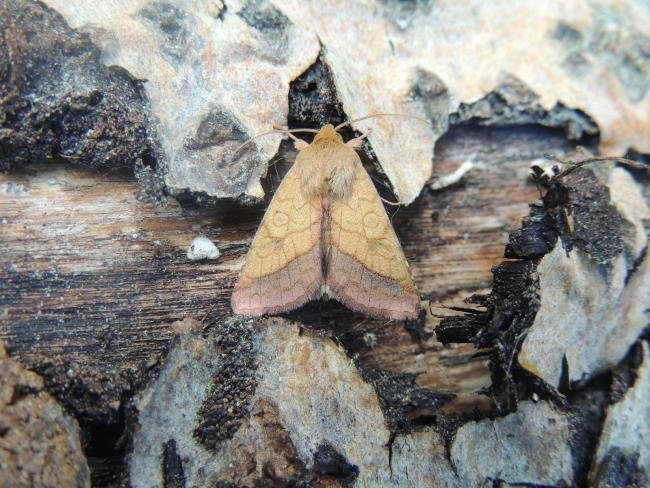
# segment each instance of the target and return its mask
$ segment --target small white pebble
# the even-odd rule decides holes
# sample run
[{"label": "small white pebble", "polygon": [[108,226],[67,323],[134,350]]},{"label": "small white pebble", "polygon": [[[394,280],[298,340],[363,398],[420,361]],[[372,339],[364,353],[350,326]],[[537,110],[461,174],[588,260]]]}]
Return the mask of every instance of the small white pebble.
[{"label": "small white pebble", "polygon": [[187,250],[187,258],[193,261],[207,259],[211,260],[216,259],[220,256],[219,248],[209,239],[203,236],[197,236]]}]

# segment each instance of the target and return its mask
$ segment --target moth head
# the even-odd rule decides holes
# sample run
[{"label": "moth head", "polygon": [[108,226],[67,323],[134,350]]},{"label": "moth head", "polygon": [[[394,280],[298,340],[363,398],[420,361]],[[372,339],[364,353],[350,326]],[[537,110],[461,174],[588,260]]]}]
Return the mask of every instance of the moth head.
[{"label": "moth head", "polygon": [[[278,133],[287,135],[292,139],[297,150],[300,151],[309,146],[309,143],[296,137],[293,133],[300,132],[310,132],[316,134],[313,142],[327,140],[337,143],[343,143],[343,139],[338,130],[353,123],[371,118],[378,117],[392,116],[412,118],[419,120],[429,125],[427,120],[413,115],[403,114],[380,113],[366,116],[344,122],[335,127],[331,124],[327,124],[318,130],[308,128],[296,129],[290,129],[274,126],[274,130],[254,136],[245,141],[234,151],[231,161],[235,161],[235,155],[237,155],[241,149],[249,144],[259,137]],[[367,131],[362,135],[347,142],[347,145],[354,148],[360,147],[361,141],[370,133]]]},{"label": "moth head", "polygon": [[341,135],[337,131],[332,124],[325,124],[319,131],[314,138],[314,142],[321,140],[334,140],[343,143],[343,139]]}]

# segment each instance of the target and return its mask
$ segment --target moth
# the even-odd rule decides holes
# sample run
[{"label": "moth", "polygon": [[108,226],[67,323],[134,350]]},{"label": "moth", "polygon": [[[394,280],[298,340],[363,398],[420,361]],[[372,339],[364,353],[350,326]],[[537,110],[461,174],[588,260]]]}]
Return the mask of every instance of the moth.
[{"label": "moth", "polygon": [[338,130],[349,122],[335,127],[329,123],[319,130],[310,144],[286,131],[294,140],[298,153],[294,163],[280,184],[254,237],[239,279],[234,288],[231,300],[233,311],[238,314],[254,316],[279,313],[296,309],[307,302],[324,296],[336,299],[350,309],[377,318],[400,320],[417,318],[420,308],[420,297],[412,279],[407,261],[376,189],[356,152],[367,134],[345,142]]}]

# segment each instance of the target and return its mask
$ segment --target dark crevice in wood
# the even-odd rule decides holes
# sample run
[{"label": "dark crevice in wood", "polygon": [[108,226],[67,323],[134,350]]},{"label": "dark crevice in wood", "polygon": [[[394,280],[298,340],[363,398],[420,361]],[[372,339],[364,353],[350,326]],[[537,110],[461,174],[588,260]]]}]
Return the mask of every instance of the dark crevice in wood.
[{"label": "dark crevice in wood", "polygon": [[395,438],[396,440],[397,433],[393,431],[391,431],[388,443],[387,444],[388,454],[388,458],[389,470],[392,478],[393,474],[393,449]]},{"label": "dark crevice in wood", "polygon": [[[587,486],[589,473],[596,459],[597,448],[608,407],[622,400],[629,388],[633,386],[637,378],[637,371],[643,360],[643,351],[641,345],[642,337],[632,345],[628,353],[615,367],[596,376],[585,383],[572,385],[572,389],[566,393],[565,409],[567,409],[571,435],[570,444],[572,450],[574,467],[574,481],[577,486]],[[596,479],[602,480],[610,475],[601,472]]]},{"label": "dark crevice in wood", "polygon": [[643,153],[638,151],[634,149],[628,149],[625,154],[624,158],[634,160],[645,164],[650,165],[650,153]]},{"label": "dark crevice in wood", "polygon": [[183,462],[178,452],[175,439],[171,439],[163,445],[162,467],[163,481],[163,488],[185,488],[185,478],[183,466]]},{"label": "dark crevice in wood", "polygon": [[6,405],[10,406],[14,405],[29,396],[37,395],[39,392],[39,390],[29,385],[18,384],[14,386],[11,397]]},{"label": "dark crevice in wood", "polygon": [[590,116],[581,110],[572,109],[559,102],[549,110],[540,105],[539,96],[520,80],[512,76],[507,76],[496,88],[474,103],[461,103],[456,112],[449,115],[449,125],[469,124],[483,126],[515,127],[532,124],[562,131],[567,139],[584,146],[597,147],[600,135],[599,127]]},{"label": "dark crevice in wood", "polygon": [[639,255],[634,261],[631,267],[628,271],[627,275],[625,279],[626,286],[630,279],[637,271],[640,266],[648,256],[648,245],[642,249]]},{"label": "dark crevice in wood", "polygon": [[199,409],[194,437],[207,449],[217,453],[223,441],[232,438],[243,422],[250,414],[250,400],[254,393],[257,385],[255,376],[256,368],[252,326],[249,322],[236,321],[221,321],[213,317],[208,320],[208,328],[212,322],[216,327],[211,327],[208,339],[214,342],[216,349],[220,352],[219,367],[214,373],[208,394]]},{"label": "dark crevice in wood", "polygon": [[325,59],[324,47],[314,63],[290,84],[288,99],[289,104],[288,123],[288,128],[304,128],[319,129],[326,124],[338,125],[347,120],[331,71]]},{"label": "dark crevice in wood", "polygon": [[407,432],[413,428],[412,419],[421,416],[421,411],[434,412],[454,398],[453,394],[433,391],[418,387],[415,382],[415,374],[397,374],[377,369],[362,372],[364,379],[375,387],[383,411],[390,430],[394,432]]},{"label": "dark crevice in wood", "polygon": [[425,329],[426,317],[426,310],[422,309],[419,316],[416,320],[407,320],[403,323],[406,330],[409,334],[412,340],[422,346],[422,344],[428,340],[433,336],[433,332],[428,331]]},{"label": "dark crevice in wood", "polygon": [[[10,251],[0,269],[4,306],[9,314],[0,331],[14,356],[45,376],[47,387],[81,423],[95,481],[126,469],[130,439],[124,436],[137,414],[130,403],[135,393],[155,376],[153,369],[167,353],[171,337],[171,322],[186,317],[230,317],[230,291],[238,272],[233,264],[243,256],[265,209],[264,204],[249,206],[223,201],[213,210],[191,203],[148,208],[132,202],[135,186],[130,178],[69,171],[59,166],[37,167],[29,166],[11,176],[29,186],[32,192],[53,202],[45,216],[26,199],[14,203],[4,214],[9,224],[2,240]],[[435,172],[448,172],[469,156],[483,160],[489,169],[468,175],[461,186],[432,192],[425,189],[413,205],[399,210],[392,219],[423,296],[436,301],[489,288],[489,267],[498,262],[503,251],[502,232],[521,218],[536,189],[525,182],[529,162],[552,149],[557,155],[572,149],[561,132],[532,126],[507,129],[461,126],[453,128],[437,142]],[[396,407],[412,411],[403,418],[417,428],[444,417],[438,407],[454,395],[463,402],[456,408],[472,410],[489,400],[464,387],[463,382],[476,376],[487,377],[483,358],[473,358],[471,345],[451,352],[426,336],[435,323],[427,313],[420,344],[415,344],[404,324],[370,320],[332,301],[311,303],[287,316],[338,340],[362,370],[414,375],[411,387],[420,393]],[[182,244],[201,232],[213,238],[223,253],[220,262],[189,263],[185,258]],[[74,239],[52,239],[40,228],[52,232],[82,222],[87,230]],[[269,197],[288,164],[280,164],[267,175]],[[495,215],[503,222],[487,230],[472,226]],[[444,357],[462,355],[462,377],[453,376],[457,363]],[[88,271],[73,273],[64,270],[82,261]],[[29,236],[11,223],[17,221],[33,231]],[[84,394],[85,384],[99,395]],[[60,364],[51,359],[56,356],[68,358]],[[505,193],[510,206],[503,207]],[[486,412],[470,415],[478,418]]]},{"label": "dark crevice in wood", "polygon": [[325,484],[325,485],[337,483],[343,488],[349,488],[353,486],[359,474],[359,468],[348,460],[342,454],[338,452],[328,443],[319,445],[313,457],[313,461],[312,474],[310,482],[310,486]]}]

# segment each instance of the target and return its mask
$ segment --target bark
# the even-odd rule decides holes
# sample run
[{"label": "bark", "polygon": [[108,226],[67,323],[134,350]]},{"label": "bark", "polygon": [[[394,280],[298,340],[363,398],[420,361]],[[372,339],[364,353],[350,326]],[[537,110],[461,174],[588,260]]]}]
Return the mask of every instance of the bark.
[{"label": "bark", "polygon": [[[105,68],[93,43],[44,4],[15,1],[0,9],[6,46],[1,52],[0,80],[0,182],[0,337],[10,358],[1,357],[24,381],[0,371],[0,400],[10,390],[40,398],[30,421],[27,402],[17,402],[23,414],[14,415],[14,392],[0,406],[0,456],[14,449],[6,432],[19,432],[44,451],[67,441],[71,480],[87,486],[87,462],[93,486],[483,486],[563,484],[617,486],[647,483],[648,453],[637,433],[647,429],[648,333],[645,306],[650,288],[647,251],[648,171],[607,162],[586,166],[562,178],[542,176],[551,167],[544,155],[576,160],[598,152],[601,130],[617,132],[585,111],[558,103],[550,108],[518,78],[509,77],[477,99],[453,105],[450,88],[434,73],[418,69],[409,97],[423,108],[436,138],[433,176],[412,204],[405,207],[386,206],[423,298],[420,319],[404,323],[371,320],[332,301],[317,301],[277,318],[246,319],[232,315],[229,297],[257,225],[294,154],[289,140],[282,142],[262,183],[266,197],[253,190],[266,163],[251,157],[229,168],[217,165],[205,174],[220,174],[205,191],[192,165],[175,156],[193,154],[205,164],[213,147],[246,139],[236,114],[201,114],[192,140],[169,149],[156,138],[177,128],[151,107],[143,84],[127,72]],[[323,46],[313,63],[287,85],[288,126],[315,127],[346,120],[340,67]],[[260,35],[286,36],[290,19],[268,2],[248,2],[238,15]],[[396,161],[381,171],[386,142],[365,145],[363,161],[383,197],[391,200]],[[145,22],[178,21],[183,24],[172,32],[190,48],[194,43],[187,18],[159,6],[149,8]],[[188,248],[199,234],[213,240],[220,252],[218,259],[188,259]],[[413,20],[409,9],[384,2],[392,14],[386,18],[402,28]],[[53,420],[54,441],[38,437],[44,410]],[[23,466],[17,461],[10,465],[15,480],[23,480],[27,469],[49,474],[43,466]],[[284,66],[275,41],[263,55]],[[180,64],[178,46],[164,55]],[[33,37],[45,25],[49,42]],[[413,7],[429,13],[428,1]],[[343,132],[347,139],[357,134],[351,127]],[[214,18],[230,15],[225,5]],[[532,179],[530,165],[541,167]],[[644,164],[644,154],[630,153]]]}]

